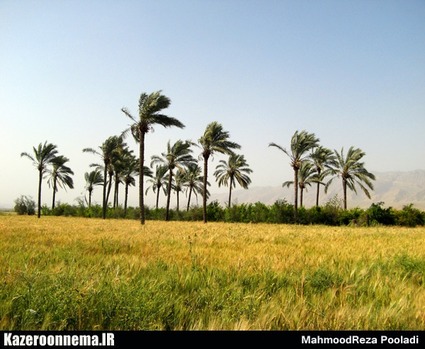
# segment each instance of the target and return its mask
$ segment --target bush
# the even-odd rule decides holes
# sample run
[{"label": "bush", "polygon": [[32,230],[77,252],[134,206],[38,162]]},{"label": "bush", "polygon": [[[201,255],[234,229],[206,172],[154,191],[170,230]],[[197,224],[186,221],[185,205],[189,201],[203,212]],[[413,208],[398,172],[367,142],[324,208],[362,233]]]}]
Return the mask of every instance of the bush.
[{"label": "bush", "polygon": [[31,198],[33,197],[21,195],[21,197],[16,199],[15,202],[14,211],[19,215],[34,215],[35,213],[36,202]]},{"label": "bush", "polygon": [[397,213],[396,220],[396,224],[403,226],[414,227],[418,225],[422,225],[423,227],[425,220],[424,213],[417,209],[413,207],[413,204],[408,204],[410,205],[405,205],[402,210]]}]

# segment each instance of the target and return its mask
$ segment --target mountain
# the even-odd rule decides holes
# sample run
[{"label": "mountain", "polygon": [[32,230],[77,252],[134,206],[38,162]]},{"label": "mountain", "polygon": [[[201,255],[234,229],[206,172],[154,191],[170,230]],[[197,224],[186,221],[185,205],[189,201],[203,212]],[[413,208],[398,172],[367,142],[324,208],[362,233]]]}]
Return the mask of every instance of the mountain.
[{"label": "mountain", "polygon": [[[425,210],[425,170],[416,170],[405,172],[373,172],[377,179],[373,182],[375,190],[371,191],[371,199],[367,198],[360,188],[357,188],[357,195],[353,192],[349,191],[347,195],[347,202],[348,208],[358,207],[361,208],[367,208],[373,203],[383,202],[385,207],[392,207],[396,209],[401,209],[405,205],[411,204],[418,209]],[[284,199],[290,203],[294,202],[293,187],[288,188],[284,188],[280,186],[257,186],[245,190],[236,188],[232,193],[232,202],[236,204],[261,202],[267,205],[272,205],[275,201]],[[342,200],[342,183],[335,178],[326,195],[322,187],[320,194],[320,205],[323,205],[331,199],[336,197]],[[310,186],[304,193],[304,206],[308,208],[315,205],[316,186]],[[216,200],[225,206],[228,200],[228,191],[224,191],[220,193],[212,194],[209,202]]]}]

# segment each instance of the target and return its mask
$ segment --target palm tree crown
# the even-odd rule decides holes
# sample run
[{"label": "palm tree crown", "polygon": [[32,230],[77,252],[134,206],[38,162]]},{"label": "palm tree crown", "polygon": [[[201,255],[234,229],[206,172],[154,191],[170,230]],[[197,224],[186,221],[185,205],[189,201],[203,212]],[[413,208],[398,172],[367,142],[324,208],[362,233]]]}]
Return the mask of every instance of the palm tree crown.
[{"label": "palm tree crown", "polygon": [[26,152],[21,152],[21,157],[26,157],[33,161],[34,166],[36,167],[39,173],[38,190],[38,219],[41,215],[41,192],[42,182],[43,176],[47,170],[47,166],[51,164],[57,153],[57,146],[46,141],[44,144],[40,143],[37,148],[33,147],[34,156]]},{"label": "palm tree crown", "polygon": [[298,173],[302,163],[307,155],[307,152],[318,145],[319,140],[314,133],[310,133],[304,130],[300,131],[302,132],[296,131],[291,138],[290,150],[288,150],[275,143],[270,143],[269,145],[277,148],[284,152],[290,159],[290,164],[294,171],[294,199],[295,217],[297,217],[298,201]]},{"label": "palm tree crown", "polygon": [[166,166],[168,170],[168,178],[167,197],[166,216],[165,218],[168,222],[169,218],[169,214],[171,191],[174,172],[173,172],[175,168],[181,169],[191,163],[194,163],[195,161],[191,154],[191,147],[193,143],[189,141],[178,140],[172,146],[169,141],[167,144],[167,151],[160,156],[153,155],[151,165],[158,164]]},{"label": "palm tree crown", "polygon": [[139,195],[140,217],[141,224],[145,223],[144,190],[144,174],[143,170],[144,166],[145,140],[145,135],[157,124],[167,128],[173,126],[181,128],[185,128],[185,125],[177,119],[163,114],[160,112],[164,109],[168,108],[171,102],[169,98],[161,94],[161,91],[157,91],[150,94],[142,93],[139,99],[139,118],[137,119],[131,115],[129,111],[125,108],[121,109],[123,113],[133,121],[133,123],[123,134],[131,132],[134,138],[139,144]]},{"label": "palm tree crown", "polygon": [[336,157],[336,162],[331,172],[335,175],[326,185],[325,190],[326,192],[334,178],[341,176],[343,188],[343,195],[344,209],[347,209],[347,188],[357,193],[356,189],[356,185],[358,185],[369,199],[371,198],[368,188],[373,190],[373,185],[372,180],[375,180],[375,175],[367,171],[364,167],[364,163],[360,161],[365,155],[365,152],[358,148],[351,146],[344,157],[344,150],[342,147],[340,152],[334,150]]},{"label": "palm tree crown", "polygon": [[202,156],[204,160],[203,195],[203,220],[205,224],[207,222],[206,211],[207,200],[208,166],[208,162],[209,158],[212,154],[216,152],[230,155],[233,153],[233,149],[239,149],[240,145],[236,143],[228,140],[230,136],[228,131],[223,130],[222,125],[215,121],[207,125],[203,135],[199,138],[198,142],[202,148]]},{"label": "palm tree crown", "polygon": [[103,181],[104,181],[102,173],[99,169],[96,169],[90,172],[91,173],[86,172],[84,176],[85,177],[86,185],[86,189],[88,192],[89,197],[88,200],[88,206],[90,209],[91,205],[91,200],[93,191],[95,186],[103,185]]},{"label": "palm tree crown", "polygon": [[231,154],[227,161],[221,160],[219,161],[219,165],[217,165],[214,175],[217,179],[219,187],[223,186],[229,186],[229,192],[228,207],[232,206],[231,205],[231,200],[232,188],[236,187],[236,181],[242,188],[247,189],[251,182],[251,178],[247,175],[253,171],[249,168],[244,155],[235,154]]},{"label": "palm tree crown", "polygon": [[65,165],[69,160],[69,159],[62,155],[54,158],[51,163],[52,165],[52,169],[48,170],[50,177],[48,181],[49,186],[53,187],[52,209],[56,208],[55,207],[55,201],[56,193],[58,190],[58,186],[59,186],[66,190],[66,186],[72,189],[74,188],[73,180],[71,176],[75,174],[69,167]]}]

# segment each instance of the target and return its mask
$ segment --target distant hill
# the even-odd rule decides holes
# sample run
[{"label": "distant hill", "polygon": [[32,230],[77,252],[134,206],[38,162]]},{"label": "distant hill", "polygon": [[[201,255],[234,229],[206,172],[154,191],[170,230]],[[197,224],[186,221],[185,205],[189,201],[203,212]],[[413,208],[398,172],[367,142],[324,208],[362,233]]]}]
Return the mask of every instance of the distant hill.
[{"label": "distant hill", "polygon": [[[371,193],[371,199],[367,198],[359,187],[357,191],[357,195],[349,190],[348,195],[348,208],[358,207],[363,208],[367,208],[373,203],[383,202],[385,207],[392,207],[400,210],[404,205],[413,204],[417,209],[425,210],[425,169],[405,172],[373,172],[377,178],[374,182],[374,189]],[[232,193],[232,202],[240,204],[260,202],[269,205],[280,199],[286,199],[289,203],[293,203],[293,187],[288,188],[284,188],[280,186],[264,186],[262,187],[253,187],[246,190],[237,188]],[[324,194],[323,188],[321,188],[320,202],[321,206],[336,196],[342,199],[342,185],[340,180],[335,179],[329,189],[328,193]],[[316,189],[313,187],[308,187],[307,192],[304,192],[304,206],[309,207],[314,206]],[[228,199],[228,191],[223,191],[222,193],[212,194],[209,201],[216,200],[222,204],[226,204]]]}]

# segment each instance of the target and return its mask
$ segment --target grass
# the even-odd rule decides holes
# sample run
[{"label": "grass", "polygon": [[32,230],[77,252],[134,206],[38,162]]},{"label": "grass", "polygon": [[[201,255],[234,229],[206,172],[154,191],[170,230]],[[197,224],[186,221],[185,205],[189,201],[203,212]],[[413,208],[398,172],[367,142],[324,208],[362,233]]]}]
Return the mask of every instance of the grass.
[{"label": "grass", "polygon": [[0,330],[7,330],[222,330],[422,330],[425,326],[425,228],[375,227],[369,228],[254,224],[146,221],[144,227],[134,220],[109,220],[57,217],[37,217],[0,215]]}]

